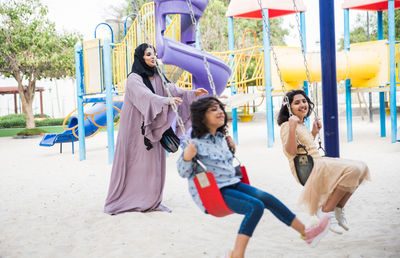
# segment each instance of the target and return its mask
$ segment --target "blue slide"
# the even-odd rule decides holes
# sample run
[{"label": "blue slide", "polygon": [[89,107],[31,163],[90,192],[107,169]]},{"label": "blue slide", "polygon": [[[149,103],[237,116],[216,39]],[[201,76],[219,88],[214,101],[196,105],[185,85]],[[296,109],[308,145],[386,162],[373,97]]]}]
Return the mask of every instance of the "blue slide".
[{"label": "blue slide", "polygon": [[[106,112],[106,107],[105,103],[95,103],[84,112],[87,116],[84,121],[85,137],[91,136],[99,130],[99,126],[103,127],[107,125]],[[78,117],[72,117],[68,124],[67,128],[75,128],[71,130],[66,130],[62,133],[58,134],[46,134],[40,142],[40,146],[45,146],[49,147],[57,143],[73,142],[78,141],[78,138],[73,134],[73,130],[77,136],[78,134],[78,126],[77,128],[78,121]],[[120,112],[115,108],[121,109],[123,102],[115,102],[113,112],[113,118]],[[95,115],[89,115],[91,114],[97,114]]]}]

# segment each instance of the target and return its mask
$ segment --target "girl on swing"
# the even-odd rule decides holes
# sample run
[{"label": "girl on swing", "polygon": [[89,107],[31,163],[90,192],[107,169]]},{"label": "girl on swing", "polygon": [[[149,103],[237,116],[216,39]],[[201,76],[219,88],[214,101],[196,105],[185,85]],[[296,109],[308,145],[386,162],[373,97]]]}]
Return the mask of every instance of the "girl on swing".
[{"label": "girl on swing", "polygon": [[193,163],[192,161],[195,156],[212,171],[216,180],[218,187],[227,206],[235,213],[241,214],[245,215],[238,233],[233,251],[228,253],[225,257],[244,257],[245,250],[249,240],[265,209],[270,210],[280,221],[298,231],[306,242],[314,247],[327,232],[330,218],[327,216],[323,217],[316,225],[306,228],[287,207],[272,195],[247,184],[241,183],[241,179],[235,175],[235,170],[232,164],[235,147],[233,140],[230,136],[226,136],[227,130],[227,117],[223,105],[217,98],[211,97],[205,97],[192,103],[190,108],[192,124],[192,140],[189,144],[183,143],[184,150],[177,162],[179,174],[184,178],[188,178],[189,190],[196,204],[205,212],[206,212],[202,204],[195,186],[193,180],[195,176]]},{"label": "girl on swing", "polygon": [[289,115],[287,103],[283,103],[277,119],[278,125],[282,127],[280,132],[284,153],[288,158],[293,176],[300,183],[296,173],[294,159],[298,152],[303,150],[298,147],[298,143],[306,147],[308,154],[312,156],[314,163],[311,173],[306,182],[299,202],[308,208],[310,215],[316,214],[319,217],[328,214],[330,217],[330,230],[338,234],[342,234],[345,230],[349,230],[349,226],[345,217],[343,208],[353,193],[357,188],[365,179],[369,180],[370,176],[368,167],[364,162],[339,158],[321,157],[314,140],[322,126],[318,118],[314,121],[311,132],[308,129],[304,124],[304,119],[308,117],[313,110],[314,105],[303,90],[293,90],[286,94],[286,99],[289,103],[291,111],[293,115]]}]

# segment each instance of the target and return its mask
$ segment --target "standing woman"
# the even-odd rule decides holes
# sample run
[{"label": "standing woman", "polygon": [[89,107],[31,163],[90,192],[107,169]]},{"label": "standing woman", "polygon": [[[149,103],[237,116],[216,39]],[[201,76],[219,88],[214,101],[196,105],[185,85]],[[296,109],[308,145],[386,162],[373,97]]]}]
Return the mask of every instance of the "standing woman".
[{"label": "standing woman", "polygon": [[190,127],[190,113],[189,106],[197,97],[208,94],[206,90],[201,88],[194,90],[184,90],[168,82],[167,86],[173,97],[170,99],[162,84],[162,80],[156,69],[156,60],[154,47],[147,44],[141,44],[135,50],[132,72],[128,75],[123,107],[120,116],[120,123],[108,194],[106,199],[104,212],[112,215],[132,211],[142,212],[155,211],[171,211],[161,204],[165,179],[166,161],[165,151],[161,145],[160,140],[164,132],[169,129],[174,118],[174,113],[171,107],[172,103],[179,104],[178,111],[186,127]]},{"label": "standing woman", "polygon": [[349,230],[349,226],[345,217],[343,208],[353,193],[357,188],[365,179],[369,180],[370,176],[368,167],[364,162],[339,158],[321,157],[314,140],[322,126],[320,120],[316,119],[313,124],[311,133],[304,124],[304,119],[310,115],[314,107],[314,105],[303,90],[293,90],[286,94],[293,116],[289,115],[288,108],[285,102],[281,108],[277,119],[278,125],[282,126],[280,132],[284,152],[289,161],[292,173],[298,182],[300,182],[297,176],[294,161],[295,156],[304,150],[297,148],[298,143],[305,146],[308,154],[312,156],[314,163],[312,171],[305,184],[300,200],[300,204],[305,205],[311,215],[317,214],[318,218],[327,213],[330,215],[330,230],[338,234],[342,234],[345,230]]}]

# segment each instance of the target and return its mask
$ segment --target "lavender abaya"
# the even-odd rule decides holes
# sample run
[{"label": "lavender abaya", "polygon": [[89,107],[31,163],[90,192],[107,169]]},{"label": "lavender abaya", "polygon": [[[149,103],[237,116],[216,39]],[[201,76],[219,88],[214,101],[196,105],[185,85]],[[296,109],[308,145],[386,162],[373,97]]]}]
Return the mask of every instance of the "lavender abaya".
[{"label": "lavender abaya", "polygon": [[[170,127],[175,116],[169,103],[169,99],[162,85],[162,80],[158,74],[154,73],[154,79],[150,81],[154,89],[155,94],[145,85],[141,76],[132,72],[127,79],[127,84],[123,107],[121,111],[119,129],[114,160],[112,168],[109,190],[105,205],[104,211],[109,214],[117,214],[129,211],[138,211],[142,212],[166,209],[161,204],[166,172],[166,154],[159,141],[164,131]],[[184,90],[169,82],[168,86],[171,93],[174,97],[181,97],[183,101],[179,106],[179,113],[183,120],[186,128],[190,127],[190,113],[189,106],[196,99],[194,91]],[[144,121],[145,136],[151,141],[153,148],[147,151],[144,142],[144,137],[141,132],[141,126]]]}]

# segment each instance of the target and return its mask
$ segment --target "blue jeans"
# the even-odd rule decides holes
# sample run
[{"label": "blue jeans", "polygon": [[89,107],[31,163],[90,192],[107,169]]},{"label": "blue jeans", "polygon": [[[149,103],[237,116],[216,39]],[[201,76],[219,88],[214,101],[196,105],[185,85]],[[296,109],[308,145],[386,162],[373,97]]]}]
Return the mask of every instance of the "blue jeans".
[{"label": "blue jeans", "polygon": [[246,235],[251,237],[257,225],[263,214],[265,208],[271,211],[277,218],[288,226],[290,226],[296,216],[287,207],[272,195],[249,185],[241,183],[236,184],[221,188],[220,191],[226,204],[233,212],[245,215],[245,216],[242,222],[238,233]]}]

